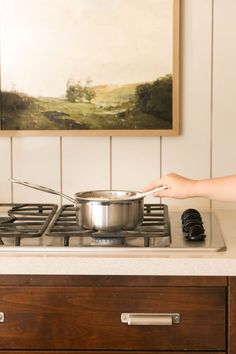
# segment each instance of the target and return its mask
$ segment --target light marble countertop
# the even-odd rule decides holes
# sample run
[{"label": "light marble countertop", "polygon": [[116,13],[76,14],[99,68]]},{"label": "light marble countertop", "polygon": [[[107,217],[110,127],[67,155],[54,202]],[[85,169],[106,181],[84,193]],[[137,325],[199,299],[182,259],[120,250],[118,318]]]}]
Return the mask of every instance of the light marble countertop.
[{"label": "light marble countertop", "polygon": [[118,254],[114,253],[74,252],[43,252],[39,251],[35,252],[0,252],[0,274],[62,274],[85,275],[185,275],[236,276],[236,210],[213,210],[220,224],[226,245],[226,251],[213,252],[203,251],[191,251],[164,252],[158,251],[138,253],[127,252]]}]

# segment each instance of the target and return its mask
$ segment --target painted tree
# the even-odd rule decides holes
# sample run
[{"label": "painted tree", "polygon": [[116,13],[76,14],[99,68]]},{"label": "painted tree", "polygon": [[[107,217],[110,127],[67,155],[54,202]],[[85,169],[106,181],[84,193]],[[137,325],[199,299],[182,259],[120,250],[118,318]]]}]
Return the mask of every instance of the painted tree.
[{"label": "painted tree", "polygon": [[68,80],[66,86],[66,99],[70,102],[80,102],[82,99],[84,94],[83,89],[80,83],[80,81],[74,82],[72,80]]},{"label": "painted tree", "polygon": [[136,107],[141,111],[145,113],[153,115],[158,118],[171,122],[172,116],[172,75],[167,75],[158,79],[152,83],[147,83],[139,85],[136,88],[135,96],[136,102]]},{"label": "painted tree", "polygon": [[92,100],[96,97],[96,93],[94,89],[93,89],[91,85],[92,85],[92,81],[89,77],[86,81],[85,86],[83,90],[84,94],[84,97],[90,104]]}]

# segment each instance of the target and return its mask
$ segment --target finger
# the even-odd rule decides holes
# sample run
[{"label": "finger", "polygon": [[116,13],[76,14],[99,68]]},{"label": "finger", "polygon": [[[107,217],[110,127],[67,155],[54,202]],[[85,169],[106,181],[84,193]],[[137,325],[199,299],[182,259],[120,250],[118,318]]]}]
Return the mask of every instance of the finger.
[{"label": "finger", "polygon": [[143,192],[146,192],[151,190],[155,188],[161,187],[162,185],[161,180],[156,180],[158,181],[155,181],[151,183],[143,188]]},{"label": "finger", "polygon": [[167,197],[168,196],[168,192],[166,188],[165,190],[159,191],[161,192],[156,192],[153,194],[155,198],[156,197]]}]

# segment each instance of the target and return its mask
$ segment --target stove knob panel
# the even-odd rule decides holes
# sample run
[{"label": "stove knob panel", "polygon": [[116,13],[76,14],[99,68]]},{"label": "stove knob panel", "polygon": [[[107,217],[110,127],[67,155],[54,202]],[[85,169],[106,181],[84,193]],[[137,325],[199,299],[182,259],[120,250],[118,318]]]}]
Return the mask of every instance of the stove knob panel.
[{"label": "stove knob panel", "polygon": [[185,238],[190,241],[202,241],[205,239],[206,235],[204,234],[205,230],[203,224],[202,218],[200,213],[195,209],[188,209],[183,212],[183,213],[181,217],[182,223],[182,227]]}]

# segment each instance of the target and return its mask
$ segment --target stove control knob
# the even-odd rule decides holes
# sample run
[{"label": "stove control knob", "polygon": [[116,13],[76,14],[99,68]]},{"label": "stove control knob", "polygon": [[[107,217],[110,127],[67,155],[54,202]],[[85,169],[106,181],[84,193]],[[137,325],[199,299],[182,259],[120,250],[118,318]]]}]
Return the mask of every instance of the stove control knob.
[{"label": "stove control knob", "polygon": [[192,219],[194,220],[190,220],[184,221],[186,222],[182,225],[183,231],[183,232],[188,233],[191,228],[197,225],[199,225],[200,228],[201,226],[204,232],[204,230],[202,220]]},{"label": "stove control knob", "polygon": [[202,220],[201,215],[196,209],[188,209],[183,212],[183,213],[181,217],[182,223],[182,227],[186,240],[195,241],[202,241],[204,240],[206,236],[204,233],[205,231]]},{"label": "stove control knob", "polygon": [[186,216],[182,218],[182,224],[183,226],[189,223],[202,223],[202,219],[200,215],[191,213],[187,215],[184,215]]},{"label": "stove control knob", "polygon": [[190,209],[186,209],[183,213],[181,217],[181,218],[183,222],[186,218],[193,217],[197,217],[201,218],[201,216],[198,210],[191,208]]},{"label": "stove control knob", "polygon": [[204,241],[206,237],[206,235],[204,233],[204,229],[201,225],[197,225],[197,224],[191,227],[185,237],[186,237],[187,240],[194,241]]}]

